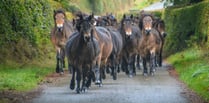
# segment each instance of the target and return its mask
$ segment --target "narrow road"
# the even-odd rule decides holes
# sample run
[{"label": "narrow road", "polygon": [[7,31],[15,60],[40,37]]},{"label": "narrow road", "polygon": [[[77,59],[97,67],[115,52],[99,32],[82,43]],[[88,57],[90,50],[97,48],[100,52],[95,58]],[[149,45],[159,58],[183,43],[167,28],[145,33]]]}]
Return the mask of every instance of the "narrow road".
[{"label": "narrow road", "polygon": [[93,84],[91,88],[85,93],[78,94],[77,95],[75,90],[70,90],[69,87],[69,83],[71,76],[69,73],[67,76],[62,77],[58,77],[58,79],[56,83],[49,83],[45,85],[45,88],[41,94],[41,95],[36,98],[32,99],[32,103],[189,103],[189,101],[181,95],[182,89],[179,82],[174,78],[170,76],[167,70],[167,66],[164,65],[162,68],[158,68],[154,77],[150,76],[146,77],[142,76],[142,70],[138,70],[136,76],[132,78],[130,78],[123,73],[124,72],[119,73],[118,78],[116,81],[112,80],[111,76],[107,75],[107,79],[105,81],[104,79],[103,87],[99,87]]},{"label": "narrow road", "polygon": [[[164,2],[165,4],[166,0],[161,1],[163,0],[160,1],[162,2],[157,2],[152,4],[147,7],[143,8],[143,10],[148,11],[152,11],[164,9]],[[167,6],[172,6],[174,4],[170,3],[167,3]]]}]

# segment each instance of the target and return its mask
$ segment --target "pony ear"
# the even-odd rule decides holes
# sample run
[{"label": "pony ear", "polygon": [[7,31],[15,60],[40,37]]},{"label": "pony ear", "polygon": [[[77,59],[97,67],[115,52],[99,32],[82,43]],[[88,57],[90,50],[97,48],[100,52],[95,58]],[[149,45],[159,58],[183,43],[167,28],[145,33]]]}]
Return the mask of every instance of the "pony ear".
[{"label": "pony ear", "polygon": [[73,19],[73,26],[75,26],[76,22],[74,18]]},{"label": "pony ear", "polygon": [[94,13],[91,14],[91,19],[95,18],[94,17]]},{"label": "pony ear", "polygon": [[87,19],[90,20],[92,20],[94,18],[94,14],[92,13],[93,14],[89,15]]},{"label": "pony ear", "polygon": [[78,15],[80,20],[83,20],[84,19],[82,14],[80,15]]},{"label": "pony ear", "polygon": [[94,17],[94,13],[92,13],[91,16]]}]

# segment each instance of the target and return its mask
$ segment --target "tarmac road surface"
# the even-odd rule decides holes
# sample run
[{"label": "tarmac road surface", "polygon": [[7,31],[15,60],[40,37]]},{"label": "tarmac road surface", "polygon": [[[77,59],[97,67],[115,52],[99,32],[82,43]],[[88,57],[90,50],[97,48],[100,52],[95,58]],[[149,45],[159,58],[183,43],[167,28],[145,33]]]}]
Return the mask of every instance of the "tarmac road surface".
[{"label": "tarmac road surface", "polygon": [[124,72],[120,72],[118,75],[118,79],[117,80],[113,80],[111,76],[107,73],[107,78],[103,81],[103,85],[102,87],[98,87],[97,85],[92,84],[91,88],[85,93],[77,94],[75,90],[70,90],[69,86],[71,75],[72,74],[66,74],[66,76],[60,77],[58,77],[55,83],[46,83],[44,89],[41,94],[32,100],[32,103],[189,103],[189,99],[188,101],[181,93],[183,91],[181,87],[179,82],[174,78],[170,76],[167,70],[168,69],[166,65],[163,65],[163,67],[157,69],[155,76],[151,76],[145,77],[142,74],[142,70],[137,70],[137,75],[132,78],[129,78]]}]

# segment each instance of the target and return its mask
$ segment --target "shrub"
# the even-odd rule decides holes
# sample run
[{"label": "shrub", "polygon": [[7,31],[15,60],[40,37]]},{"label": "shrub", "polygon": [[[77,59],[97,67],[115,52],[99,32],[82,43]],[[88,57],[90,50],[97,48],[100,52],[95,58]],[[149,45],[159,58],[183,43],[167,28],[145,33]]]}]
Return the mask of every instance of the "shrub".
[{"label": "shrub", "polygon": [[167,8],[165,11],[164,17],[166,25],[166,28],[168,35],[166,39],[164,51],[165,52],[165,56],[167,56],[171,54],[182,50],[185,48],[194,44],[196,44],[199,46],[204,45],[208,42],[207,40],[209,32],[208,30],[209,24],[208,20],[209,16],[209,4],[208,6],[209,1],[205,1],[194,5],[180,8]]},{"label": "shrub", "polygon": [[[22,43],[27,42],[25,46],[23,45],[21,46],[26,48],[28,45],[38,49],[40,47],[49,43],[49,33],[52,23],[52,10],[50,5],[47,0],[46,1],[40,0],[3,0],[0,4],[0,9],[1,7],[0,14],[1,12],[0,19],[1,23],[0,24],[0,36],[1,34],[0,41],[0,47],[7,47],[8,51],[11,51],[7,54],[14,55],[14,59],[16,54],[13,51],[11,46],[16,47],[15,50],[18,50],[19,46],[15,46],[20,42]],[[26,49],[28,50],[27,52],[30,56],[27,57],[31,58],[36,55],[32,55],[29,52],[32,50]],[[3,57],[6,55],[2,55]]]}]

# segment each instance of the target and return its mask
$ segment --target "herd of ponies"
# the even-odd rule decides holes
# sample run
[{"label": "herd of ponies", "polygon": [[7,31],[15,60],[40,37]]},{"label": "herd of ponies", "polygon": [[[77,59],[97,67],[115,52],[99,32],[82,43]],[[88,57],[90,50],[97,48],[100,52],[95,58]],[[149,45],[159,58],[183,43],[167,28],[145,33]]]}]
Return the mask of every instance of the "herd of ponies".
[{"label": "herd of ponies", "polygon": [[[124,14],[121,20],[117,20],[113,14],[108,14],[104,16],[96,16],[93,14],[86,14],[81,12],[74,14],[77,16],[73,19],[68,21],[64,10],[60,9],[54,11],[54,26],[51,30],[50,39],[56,50],[56,72],[63,74],[63,68],[65,68],[65,57],[67,57],[68,70],[72,75],[70,83],[70,89],[74,90],[76,85],[76,93],[84,92],[90,87],[92,82],[99,86],[102,86],[102,80],[105,80],[106,76],[106,73],[108,73],[112,76],[113,80],[117,80],[117,74],[121,71],[125,72],[130,78],[136,75],[136,69],[140,69],[143,70],[143,75],[146,76],[150,75],[153,76],[158,66],[162,66],[162,54],[164,42],[166,35],[165,29],[165,25],[164,21],[150,13],[142,10],[136,16]],[[141,68],[140,63],[143,63]]]}]

